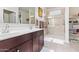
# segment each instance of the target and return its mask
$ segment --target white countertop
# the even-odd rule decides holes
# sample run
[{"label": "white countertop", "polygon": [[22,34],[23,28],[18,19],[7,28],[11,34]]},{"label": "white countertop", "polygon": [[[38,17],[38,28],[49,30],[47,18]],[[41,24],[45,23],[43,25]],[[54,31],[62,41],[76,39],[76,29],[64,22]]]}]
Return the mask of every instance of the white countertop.
[{"label": "white countertop", "polygon": [[6,40],[6,39],[18,36],[30,33],[37,31],[39,31],[43,29],[38,29],[34,28],[36,29],[29,29],[16,31],[12,31],[7,33],[0,33],[0,40]]}]

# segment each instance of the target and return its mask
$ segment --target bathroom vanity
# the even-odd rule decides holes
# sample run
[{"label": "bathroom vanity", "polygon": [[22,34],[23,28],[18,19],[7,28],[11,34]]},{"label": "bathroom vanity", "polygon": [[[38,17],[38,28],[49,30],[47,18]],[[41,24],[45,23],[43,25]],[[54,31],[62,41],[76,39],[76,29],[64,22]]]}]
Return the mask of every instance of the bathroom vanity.
[{"label": "bathroom vanity", "polygon": [[[9,7],[11,8],[7,7],[9,8],[5,7],[7,8],[2,8],[3,12],[1,13],[4,14],[0,16],[4,18],[1,20],[5,21],[3,22],[4,24],[0,27],[2,27],[0,33],[0,52],[37,52],[41,51],[42,48],[44,44],[44,31],[43,30],[38,28],[39,25],[35,24],[39,22],[36,22],[35,17],[35,7],[27,7],[29,8],[23,7],[13,8]],[[20,21],[18,23],[15,21]],[[19,23],[21,24],[18,24]],[[35,28],[32,28],[33,27]]]},{"label": "bathroom vanity", "polygon": [[[44,31],[43,30],[35,30],[35,31],[32,30],[32,31],[22,31],[15,33],[15,34],[14,33],[11,33],[11,34],[6,34],[0,37],[0,52],[40,52],[44,44]],[[11,35],[12,34],[12,35]],[[14,34],[14,35],[13,34]]]}]

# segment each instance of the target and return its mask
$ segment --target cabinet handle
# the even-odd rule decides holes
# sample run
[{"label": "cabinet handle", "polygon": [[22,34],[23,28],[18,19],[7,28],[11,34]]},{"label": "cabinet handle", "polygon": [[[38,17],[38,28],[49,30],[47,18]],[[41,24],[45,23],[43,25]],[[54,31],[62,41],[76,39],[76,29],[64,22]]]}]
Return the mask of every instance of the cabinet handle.
[{"label": "cabinet handle", "polygon": [[20,50],[17,50],[17,52],[20,52]]}]

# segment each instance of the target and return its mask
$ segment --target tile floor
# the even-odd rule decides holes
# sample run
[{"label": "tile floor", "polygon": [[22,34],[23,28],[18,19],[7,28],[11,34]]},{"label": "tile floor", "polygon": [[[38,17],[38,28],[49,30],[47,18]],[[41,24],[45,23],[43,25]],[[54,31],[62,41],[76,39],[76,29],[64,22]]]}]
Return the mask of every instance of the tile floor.
[{"label": "tile floor", "polygon": [[79,52],[79,41],[74,41],[74,40],[69,43],[70,44],[64,43],[64,40],[62,40],[54,38],[47,36],[49,37],[46,36],[44,40],[44,46],[42,50],[40,51],[43,52]]}]

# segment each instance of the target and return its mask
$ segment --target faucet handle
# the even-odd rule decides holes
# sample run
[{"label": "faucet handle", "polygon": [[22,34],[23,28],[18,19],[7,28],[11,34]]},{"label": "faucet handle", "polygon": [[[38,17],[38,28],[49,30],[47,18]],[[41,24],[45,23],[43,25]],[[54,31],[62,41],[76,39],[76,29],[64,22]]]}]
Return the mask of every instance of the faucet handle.
[{"label": "faucet handle", "polygon": [[7,32],[9,32],[9,24],[6,25],[7,29]]},{"label": "faucet handle", "polygon": [[9,32],[9,24],[6,24],[5,27],[4,32]]}]

